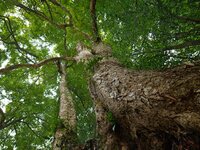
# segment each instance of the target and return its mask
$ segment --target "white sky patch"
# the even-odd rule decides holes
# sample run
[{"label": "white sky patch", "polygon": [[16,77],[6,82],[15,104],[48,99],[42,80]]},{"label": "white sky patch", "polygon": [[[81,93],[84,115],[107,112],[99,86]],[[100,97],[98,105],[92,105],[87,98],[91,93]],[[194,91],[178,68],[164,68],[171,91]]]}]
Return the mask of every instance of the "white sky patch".
[{"label": "white sky patch", "polygon": [[[0,64],[0,68],[4,68],[8,63],[10,59],[10,56],[8,59],[4,61]],[[6,48],[0,40],[0,54],[1,52],[1,51],[5,51],[6,49]],[[7,56],[9,56],[8,54]],[[1,57],[1,56],[0,55],[0,57]]]},{"label": "white sky patch", "polygon": [[119,22],[118,26],[119,24],[119,28],[123,28],[122,22]]},{"label": "white sky patch", "polygon": [[16,6],[14,12],[7,12],[3,14],[6,16],[10,16],[18,18],[22,20],[25,26],[26,25],[28,28],[30,26],[30,22],[26,19],[22,16],[24,15],[21,15],[19,7],[18,9]]},{"label": "white sky patch", "polygon": [[17,133],[13,130],[11,130],[7,133],[11,136],[15,136],[16,134]]},{"label": "white sky patch", "polygon": [[172,49],[173,50],[167,50],[166,53],[170,56],[175,56],[179,54],[180,53],[176,50]]},{"label": "white sky patch", "polygon": [[4,46],[2,41],[0,41],[0,50],[6,50],[6,47]]},{"label": "white sky patch", "polygon": [[57,45],[52,45],[47,47],[49,50],[49,54],[54,57],[59,56],[59,54],[54,51],[56,50],[54,50],[56,46]]},{"label": "white sky patch", "polygon": [[90,107],[89,110],[91,113],[94,112],[94,108],[92,107]]},{"label": "white sky patch", "polygon": [[7,95],[13,94],[11,92],[9,93],[2,89],[0,89],[1,91],[1,95],[0,106],[5,113],[6,109],[6,105],[7,105],[12,101],[8,98],[9,96]]},{"label": "white sky patch", "polygon": [[48,49],[48,52],[50,56],[55,56],[53,57],[58,56],[60,55],[54,51],[56,50],[54,50],[56,46],[55,44],[52,44],[48,42],[46,42],[44,37],[40,37],[40,39],[33,39],[31,40],[31,44],[37,48],[38,49],[42,49],[43,48]]},{"label": "white sky patch", "polygon": [[57,91],[57,87],[54,88],[50,89],[47,89],[44,94],[45,97],[53,99],[57,96],[57,92],[55,91]]},{"label": "white sky patch", "polygon": [[150,33],[148,34],[148,38],[151,42],[153,39],[154,38],[152,33]]},{"label": "white sky patch", "polygon": [[200,51],[196,51],[196,52],[192,54],[192,57],[196,57],[196,56],[200,55]]},{"label": "white sky patch", "polygon": [[35,84],[38,85],[42,83],[43,81],[44,80],[40,77],[38,76],[40,75],[35,75],[29,74],[28,77],[27,82],[31,84]]},{"label": "white sky patch", "polygon": [[9,61],[9,59],[6,60],[1,64],[0,69],[3,68],[5,68],[7,65]]}]

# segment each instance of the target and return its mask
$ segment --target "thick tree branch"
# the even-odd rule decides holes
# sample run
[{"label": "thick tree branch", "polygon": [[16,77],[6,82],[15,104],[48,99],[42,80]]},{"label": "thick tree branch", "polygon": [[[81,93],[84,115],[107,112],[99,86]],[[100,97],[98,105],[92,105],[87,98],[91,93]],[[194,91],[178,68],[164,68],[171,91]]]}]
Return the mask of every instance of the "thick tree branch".
[{"label": "thick tree branch", "polygon": [[62,60],[69,61],[69,60],[73,61],[75,59],[71,57],[55,57],[47,59],[35,64],[17,64],[13,65],[0,69],[0,74],[3,74],[7,72],[21,68],[35,68],[35,69],[40,67],[51,62]]},{"label": "thick tree branch", "polygon": [[92,26],[94,38],[95,38],[95,42],[100,42],[101,39],[100,38],[98,31],[97,21],[96,12],[96,0],[91,0],[90,3],[90,11],[92,19]]}]

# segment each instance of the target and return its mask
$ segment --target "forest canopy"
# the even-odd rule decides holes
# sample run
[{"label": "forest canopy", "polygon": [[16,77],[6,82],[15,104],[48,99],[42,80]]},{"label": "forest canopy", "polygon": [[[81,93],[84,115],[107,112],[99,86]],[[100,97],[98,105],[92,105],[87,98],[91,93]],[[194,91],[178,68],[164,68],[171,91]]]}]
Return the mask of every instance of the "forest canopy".
[{"label": "forest canopy", "polygon": [[[5,149],[50,149],[56,128],[60,120],[58,119],[60,95],[59,90],[60,75],[57,66],[57,61],[75,57],[77,53],[76,48],[77,43],[81,42],[90,49],[96,37],[94,29],[94,13],[91,9],[91,1],[69,0],[0,0],[0,92],[0,108],[4,111],[0,113],[0,148]],[[170,68],[186,62],[193,62],[199,60],[200,56],[200,2],[197,0],[181,0],[177,1],[171,0],[108,0],[103,1],[97,0],[96,3],[95,14],[98,31],[101,40],[112,47],[112,55],[125,67],[133,69],[161,69]],[[95,137],[95,115],[92,100],[88,88],[88,82],[93,72],[93,67],[95,61],[84,62],[77,63],[71,60],[66,60],[67,72],[67,83],[75,106],[77,122],[76,131],[79,143],[83,143],[86,141]]]}]

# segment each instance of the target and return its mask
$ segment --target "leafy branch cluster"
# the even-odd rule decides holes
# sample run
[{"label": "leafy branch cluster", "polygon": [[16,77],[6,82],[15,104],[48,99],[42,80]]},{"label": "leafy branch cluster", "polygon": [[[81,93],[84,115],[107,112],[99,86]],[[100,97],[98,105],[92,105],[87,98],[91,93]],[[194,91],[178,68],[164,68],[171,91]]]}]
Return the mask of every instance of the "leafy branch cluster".
[{"label": "leafy branch cluster", "polygon": [[[0,3],[0,62],[1,66],[0,71],[0,107],[4,108],[0,116],[4,119],[0,119],[0,146],[7,149],[15,147],[19,149],[37,149],[38,147],[49,149],[58,120],[58,108],[59,94],[58,90],[59,76],[59,68],[55,65],[61,61],[67,62],[67,74],[68,88],[72,94],[77,113],[77,134],[81,143],[95,135],[95,121],[94,110],[89,92],[88,93],[87,81],[90,76],[88,69],[98,62],[98,58],[93,60],[86,68],[82,63],[76,64],[73,58],[77,53],[75,49],[77,43],[81,41],[89,47],[96,42],[104,41],[112,46],[113,56],[115,57],[127,67],[141,68],[146,69],[171,67],[187,60],[198,60],[200,56],[200,20],[199,16],[200,4],[198,1],[191,1],[185,0],[178,2],[167,0],[125,0],[111,0],[102,2],[95,0],[86,1],[70,0],[2,0]],[[33,139],[29,142],[25,139]],[[111,115],[109,119],[113,119]]]}]

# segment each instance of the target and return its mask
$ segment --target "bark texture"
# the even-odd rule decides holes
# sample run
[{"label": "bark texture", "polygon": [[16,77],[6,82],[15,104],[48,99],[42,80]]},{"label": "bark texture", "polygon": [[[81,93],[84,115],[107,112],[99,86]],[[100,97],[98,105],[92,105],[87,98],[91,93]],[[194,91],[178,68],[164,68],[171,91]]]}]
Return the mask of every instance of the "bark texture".
[{"label": "bark texture", "polygon": [[66,77],[66,69],[64,63],[63,64],[59,63],[58,66],[59,64],[60,80],[60,100],[59,113],[59,117],[60,121],[57,127],[54,138],[53,146],[53,150],[69,150],[73,148],[71,147],[74,147],[76,140],[76,135],[74,129],[75,131],[76,123],[76,114],[74,106],[72,97],[70,92],[67,86]]},{"label": "bark texture", "polygon": [[178,149],[200,149],[199,145],[200,141],[200,66],[198,62],[193,66],[180,66],[176,68],[162,71],[132,71],[125,68],[115,61],[107,60],[99,64],[90,82],[90,90],[94,100],[98,130],[101,137],[101,148],[109,150],[116,149],[120,150],[137,149],[145,150]]}]

